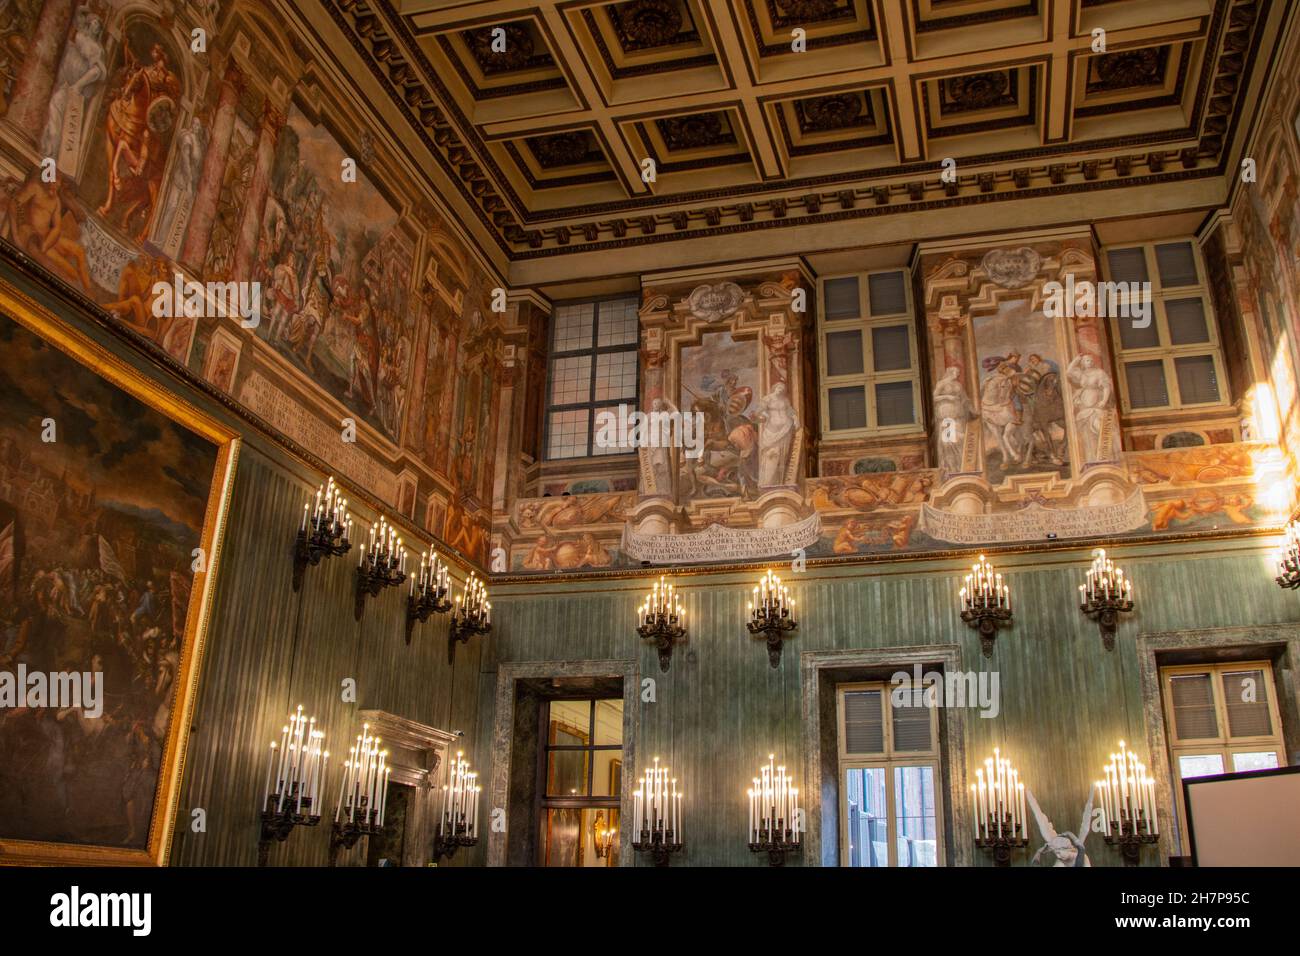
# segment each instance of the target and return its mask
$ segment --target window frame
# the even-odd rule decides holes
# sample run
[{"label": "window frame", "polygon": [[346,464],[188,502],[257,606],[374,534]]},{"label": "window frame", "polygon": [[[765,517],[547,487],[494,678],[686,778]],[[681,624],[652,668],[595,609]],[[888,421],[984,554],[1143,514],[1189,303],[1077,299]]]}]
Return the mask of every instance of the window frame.
[{"label": "window frame", "polygon": [[[1118,243],[1103,247],[1101,255],[1103,275],[1106,281],[1116,281],[1111,272],[1110,253],[1141,248],[1150,288],[1152,322],[1156,330],[1157,344],[1153,346],[1126,348],[1117,326],[1111,339],[1122,414],[1131,417],[1158,415],[1174,411],[1228,409],[1231,405],[1218,320],[1208,282],[1200,245],[1193,236],[1178,236],[1138,243]],[[1212,358],[1219,398],[1210,402],[1183,402],[1177,375],[1177,359],[1205,356]],[[1193,298],[1199,299],[1205,316],[1208,338],[1205,342],[1172,345],[1166,308],[1168,302]],[[1167,398],[1166,404],[1136,406],[1132,404],[1126,367],[1128,362],[1161,361]],[[1156,247],[1186,243],[1191,249],[1196,275],[1196,284],[1165,287],[1160,274]],[[1119,301],[1127,304],[1131,299],[1124,295]]]},{"label": "window frame", "polygon": [[[580,821],[588,810],[606,810],[606,825],[615,829],[614,847],[621,846],[622,809],[621,794],[593,795],[597,752],[618,751],[621,766],[625,744],[620,723],[620,739],[618,744],[596,744],[597,705],[605,701],[617,701],[620,706],[624,704],[624,697],[565,696],[541,700],[542,715],[539,723],[538,762],[536,828],[545,828],[548,810],[573,809],[580,811]],[[585,756],[587,793],[583,795],[550,795],[547,791],[551,753],[556,752],[583,752]],[[554,744],[550,742],[552,704],[583,702],[589,703],[587,729],[588,743],[584,745]],[[540,834],[536,849],[537,866],[546,867],[547,839]],[[585,854],[588,835],[584,824],[580,824],[580,835]],[[605,865],[613,865],[608,857]]]},{"label": "window frame", "polygon": [[[884,769],[886,774],[886,797],[888,861],[885,868],[898,868],[898,817],[893,770],[903,767],[930,767],[933,775],[934,813],[936,840],[936,867],[946,866],[945,828],[943,778],[943,757],[937,707],[924,707],[930,716],[930,750],[897,752],[893,750],[892,684],[886,681],[845,682],[836,686],[837,785],[839,809],[839,860],[842,867],[850,867],[847,770]],[[874,754],[848,754],[847,748],[845,696],[849,693],[878,689],[881,693],[883,737],[884,750]]]},{"label": "window frame", "polygon": [[[909,273],[906,268],[887,268],[822,276],[818,278],[817,343],[820,376],[818,386],[822,426],[820,439],[827,441],[920,433],[924,431],[920,384],[920,367],[914,302]],[[874,346],[872,329],[903,326],[907,332],[910,364],[908,368],[878,372],[874,370]],[[859,374],[830,376],[827,353],[828,334],[857,330],[862,336],[863,371]],[[905,424],[879,426],[875,385],[908,382],[912,385],[913,422]],[[830,390],[843,387],[862,387],[866,403],[866,424],[863,428],[831,429]],[[870,276],[895,273],[902,275],[905,303],[904,312],[875,315],[870,310]],[[858,313],[856,317],[832,319],[826,317],[826,282],[855,277],[858,281]]]},{"label": "window frame", "polygon": [[[1159,670],[1161,700],[1166,728],[1167,755],[1179,840],[1186,839],[1186,810],[1179,761],[1179,756],[1203,756],[1217,753],[1223,760],[1223,773],[1233,773],[1232,754],[1273,749],[1279,767],[1288,766],[1285,735],[1282,723],[1272,662],[1267,660],[1240,661],[1161,666]],[[1231,736],[1223,690],[1222,675],[1256,669],[1263,673],[1268,697],[1272,734],[1235,737]],[[1172,680],[1185,674],[1209,674],[1213,695],[1216,725],[1220,731],[1219,736],[1207,738],[1182,738],[1178,735],[1172,696]]]},{"label": "window frame", "polygon": [[[606,409],[615,409],[622,403],[639,409],[640,397],[640,330],[638,317],[636,333],[633,342],[609,346],[599,346],[601,312],[603,304],[614,302],[631,302],[636,314],[638,301],[633,294],[617,294],[598,298],[570,300],[553,304],[548,339],[547,370],[544,395],[542,461],[547,462],[577,461],[608,458],[617,459],[636,454],[637,449],[633,448],[597,453],[594,439],[596,427],[596,412]],[[595,398],[599,355],[632,352],[635,357],[635,389],[633,395],[617,400]],[[551,425],[553,412],[584,411],[588,412],[586,454],[553,457],[551,453]],[[555,365],[559,360],[589,356],[591,360],[587,390],[588,401],[569,403],[553,403],[552,398]],[[588,344],[581,348],[558,351],[555,344],[558,327],[556,316],[561,307],[593,306],[591,335]]]}]

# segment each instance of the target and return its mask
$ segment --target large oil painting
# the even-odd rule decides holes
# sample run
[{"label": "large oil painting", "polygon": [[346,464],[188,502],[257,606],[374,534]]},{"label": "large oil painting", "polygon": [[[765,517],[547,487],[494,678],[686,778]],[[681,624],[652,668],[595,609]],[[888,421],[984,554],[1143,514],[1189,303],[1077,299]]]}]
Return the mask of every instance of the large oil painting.
[{"label": "large oil painting", "polygon": [[[0,424],[0,674],[27,675],[27,691],[13,706],[0,708],[0,834],[8,858],[36,861],[163,862],[179,778],[180,728],[186,725],[205,612],[217,561],[218,527],[237,447],[232,437],[125,369],[91,344],[5,292],[0,317],[0,404],[7,412]],[[79,705],[33,695],[32,674],[91,674],[99,687]]]}]

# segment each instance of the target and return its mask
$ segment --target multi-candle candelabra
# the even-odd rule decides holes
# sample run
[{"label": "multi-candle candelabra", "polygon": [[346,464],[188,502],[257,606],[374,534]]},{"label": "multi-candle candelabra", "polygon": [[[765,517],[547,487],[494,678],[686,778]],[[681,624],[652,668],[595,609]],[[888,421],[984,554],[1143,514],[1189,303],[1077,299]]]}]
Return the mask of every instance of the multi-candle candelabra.
[{"label": "multi-candle candelabra", "polygon": [[779,667],[784,638],[798,627],[794,614],[795,600],[789,596],[789,590],[772,571],[768,570],[760,580],[760,584],[753,589],[753,599],[747,605],[747,629],[752,636],[763,636],[766,640],[770,663],[773,668]]},{"label": "multi-candle candelabra", "polygon": [[356,618],[360,621],[366,597],[376,597],[384,588],[400,586],[406,579],[405,569],[406,553],[402,539],[393,527],[388,524],[385,517],[381,516],[379,524],[371,526],[368,544],[360,556],[357,572],[356,605]]},{"label": "multi-candle candelabra", "polygon": [[1112,753],[1103,778],[1095,783],[1100,799],[1106,843],[1120,848],[1125,864],[1131,866],[1138,866],[1142,846],[1158,843],[1160,833],[1156,803],[1155,783],[1142,762],[1121,740],[1119,753]]},{"label": "multi-candle candelabra", "polygon": [[[618,833],[617,827],[606,822],[605,811],[597,811],[593,820],[592,829],[592,840],[594,853],[597,859],[611,860],[611,850]],[[609,811],[611,822],[615,813],[614,809]]]},{"label": "multi-candle candelabra", "polygon": [[661,671],[668,672],[673,646],[685,638],[686,630],[684,621],[685,609],[680,603],[674,587],[661,576],[637,611],[637,632],[641,639],[654,644],[658,652]]},{"label": "multi-candle candelabra", "polygon": [[315,827],[320,821],[320,796],[327,767],[329,753],[323,750],[324,732],[316,728],[316,718],[306,716],[300,704],[283,729],[279,746],[272,740],[261,809],[261,827],[258,851],[258,866],[266,866],[272,841],[284,842],[296,826]]},{"label": "multi-candle candelabra", "polygon": [[969,626],[978,630],[984,657],[991,657],[997,630],[1011,621],[1012,613],[1009,586],[1003,583],[1003,577],[980,554],[978,563],[972,566],[971,573],[965,577],[965,586],[960,589],[959,600],[961,619]]},{"label": "multi-candle candelabra", "polygon": [[801,814],[798,802],[798,789],[793,786],[793,778],[787,775],[785,767],[775,765],[774,754],[769,754],[769,764],[760,769],[760,777],[753,779],[753,787],[748,791],[749,809],[748,846],[753,853],[767,853],[769,865],[782,866],[787,853],[797,850],[801,844]]},{"label": "multi-candle candelabra", "polygon": [[977,769],[977,783],[971,786],[974,818],[974,842],[977,847],[991,851],[996,866],[1009,866],[1012,850],[1025,847],[1028,843],[1025,813],[1025,789],[1010,761],[1000,757],[1000,748],[995,748],[993,758],[986,759],[984,769]]},{"label": "multi-candle candelabra", "polygon": [[387,765],[388,751],[381,749],[381,739],[371,734],[369,724],[363,724],[363,729],[349,751],[349,758],[344,764],[344,774],[340,789],[332,830],[331,847],[331,862],[335,861],[342,850],[352,848],[362,836],[371,836],[383,834],[387,794],[387,785],[390,769]]},{"label": "multi-candle candelabra", "polygon": [[491,632],[491,604],[487,597],[487,591],[484,582],[472,571],[461,594],[457,596],[449,628],[449,638],[448,655],[449,663],[453,663],[456,644],[460,642],[467,642],[473,636]]},{"label": "multi-candle candelabra", "polygon": [[677,790],[677,780],[669,776],[669,768],[659,766],[659,758],[655,757],[653,766],[645,770],[639,788],[633,793],[634,821],[634,837],[632,845],[635,851],[649,853],[656,866],[667,866],[672,853],[681,851],[683,846],[682,829],[682,793]]},{"label": "multi-candle candelabra", "polygon": [[304,503],[303,520],[296,539],[294,562],[293,585],[295,591],[300,589],[305,570],[308,565],[317,566],[323,558],[345,554],[351,548],[351,521],[346,502],[331,476],[326,484],[317,488],[314,505],[309,501]]},{"label": "multi-candle candelabra", "polygon": [[432,548],[422,555],[418,577],[412,577],[408,597],[406,628],[406,641],[410,643],[414,625],[417,621],[423,623],[434,613],[445,613],[453,607],[450,595],[451,585],[449,570]]},{"label": "multi-candle candelabra", "polygon": [[442,789],[442,805],[433,850],[434,860],[452,856],[459,848],[474,846],[478,841],[478,806],[481,789],[477,782],[478,773],[470,771],[469,765],[463,758],[463,752],[458,752],[455,761],[447,761],[446,782]]},{"label": "multi-candle candelabra", "polygon": [[1093,561],[1085,582],[1079,586],[1080,598],[1080,609],[1090,618],[1097,621],[1105,649],[1113,650],[1119,615],[1132,611],[1134,604],[1132,597],[1132,581],[1125,578],[1122,570],[1116,566],[1103,549],[1099,549],[1094,552]]},{"label": "multi-candle candelabra", "polygon": [[1300,587],[1300,523],[1293,519],[1286,527],[1284,540],[1280,546],[1276,558],[1276,584],[1285,589],[1295,589]]}]

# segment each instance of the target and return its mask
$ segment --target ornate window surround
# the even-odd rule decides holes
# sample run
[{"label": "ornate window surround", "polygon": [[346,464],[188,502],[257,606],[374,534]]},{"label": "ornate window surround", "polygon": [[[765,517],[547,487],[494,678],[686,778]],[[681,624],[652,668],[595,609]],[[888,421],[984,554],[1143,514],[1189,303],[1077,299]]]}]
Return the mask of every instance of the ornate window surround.
[{"label": "ornate window surround", "polygon": [[[1140,634],[1136,640],[1141,695],[1149,766],[1156,780],[1159,809],[1164,820],[1175,820],[1173,785],[1168,756],[1169,752],[1161,687],[1160,666],[1157,656],[1180,652],[1202,652],[1207,659],[1219,651],[1239,651],[1275,661],[1274,675],[1285,738],[1295,746],[1300,720],[1300,624],[1282,624],[1183,630]],[[1180,843],[1174,839],[1175,828],[1163,828],[1157,848],[1161,865],[1166,865],[1168,857],[1181,854]],[[1300,760],[1300,752],[1288,754],[1290,764]]]},{"label": "ornate window surround", "polygon": [[[962,669],[962,651],[958,644],[931,645],[804,652],[800,656],[802,693],[802,723],[805,785],[803,791],[808,796],[803,863],[810,866],[839,866],[839,826],[828,826],[823,833],[822,808],[829,792],[838,805],[838,779],[826,780],[825,767],[838,765],[838,750],[825,753],[822,744],[822,722],[826,717],[835,722],[836,702],[834,687],[830,688],[829,701],[824,701],[821,684],[824,672],[846,669],[911,669],[915,664],[924,668],[938,665],[948,672]],[[948,853],[945,865],[970,866],[975,864],[972,842],[959,836],[972,830],[965,795],[968,791],[965,746],[966,708],[944,708],[939,721],[942,742],[939,762],[943,778],[936,788],[942,787],[946,797],[941,825],[952,824],[943,841]]]}]

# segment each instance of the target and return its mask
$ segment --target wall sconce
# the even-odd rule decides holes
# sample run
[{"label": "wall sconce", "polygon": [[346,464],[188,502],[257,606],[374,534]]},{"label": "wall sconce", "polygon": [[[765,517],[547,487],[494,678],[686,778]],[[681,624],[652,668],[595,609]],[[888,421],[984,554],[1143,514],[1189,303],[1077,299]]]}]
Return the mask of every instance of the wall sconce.
[{"label": "wall sconce", "polygon": [[1105,841],[1108,845],[1119,846],[1126,866],[1137,866],[1140,860],[1141,847],[1159,842],[1159,832],[1154,779],[1148,774],[1145,766],[1121,739],[1119,754],[1110,754],[1110,763],[1106,766],[1104,779],[1096,782],[1104,817]]},{"label": "wall sconce", "polygon": [[491,632],[491,604],[487,599],[486,587],[473,571],[470,576],[461,595],[456,598],[456,607],[452,614],[449,630],[448,659],[450,664],[454,663],[455,648],[457,643],[466,642],[473,636]]},{"label": "wall sconce", "polygon": [[300,704],[283,729],[279,747],[271,741],[261,814],[261,827],[258,848],[258,867],[266,867],[272,842],[284,842],[297,826],[315,827],[320,821],[320,794],[324,781],[329,753],[322,750],[325,733],[316,729],[316,718],[303,715],[303,708]]},{"label": "wall sconce", "polygon": [[994,758],[986,759],[984,769],[977,770],[978,783],[971,785],[975,826],[975,846],[992,852],[994,864],[1001,867],[1009,866],[1012,850],[1026,847],[1028,843],[1026,828],[1024,786],[1010,762],[1000,757],[1000,749],[994,748]]},{"label": "wall sconce", "polygon": [[481,788],[477,784],[477,772],[470,772],[468,763],[463,760],[463,752],[458,752],[455,761],[447,764],[447,780],[442,789],[443,797],[438,829],[434,839],[433,858],[437,860],[452,857],[460,847],[470,847],[477,844],[478,798]]},{"label": "wall sconce", "polygon": [[1276,559],[1277,573],[1274,580],[1281,588],[1292,590],[1300,587],[1300,525],[1293,519],[1286,525],[1284,541],[1279,547]]},{"label": "wall sconce", "polygon": [[645,769],[640,788],[633,793],[635,837],[632,844],[634,851],[649,853],[656,867],[663,867],[669,864],[671,854],[682,850],[682,794],[676,789],[676,778],[669,778],[669,769],[660,767],[656,756],[653,767]]},{"label": "wall sconce", "polygon": [[604,810],[598,811],[593,822],[592,833],[593,847],[597,859],[607,859],[617,833],[616,829],[606,826]]},{"label": "wall sconce", "polygon": [[331,836],[331,865],[335,865],[339,854],[344,849],[350,849],[363,837],[383,834],[389,769],[386,765],[388,751],[380,749],[380,738],[369,733],[369,724],[364,724],[362,733],[357,736],[356,743],[349,749],[349,760],[344,763],[344,776],[341,784]]},{"label": "wall sconce", "polygon": [[1094,558],[1085,583],[1080,585],[1080,609],[1090,618],[1097,621],[1105,649],[1113,651],[1119,615],[1133,610],[1132,581],[1125,579],[1122,570],[1115,566],[1102,548],[1093,552]]},{"label": "wall sconce", "polygon": [[347,499],[341,498],[333,478],[329,477],[328,484],[317,488],[314,509],[311,502],[304,503],[303,521],[296,538],[294,556],[293,587],[295,592],[300,589],[307,565],[316,566],[326,557],[340,556],[350,550],[350,534],[352,522],[347,510]]},{"label": "wall sconce", "polygon": [[685,609],[679,602],[673,585],[666,582],[662,575],[637,611],[637,633],[643,640],[654,644],[658,652],[661,672],[668,672],[673,646],[685,639],[687,631],[684,622]]},{"label": "wall sconce", "polygon": [[384,588],[400,586],[406,579],[405,570],[406,554],[402,540],[382,515],[379,524],[371,526],[368,546],[360,556],[357,574],[355,614],[356,621],[361,619],[366,597],[377,597]]},{"label": "wall sconce", "polygon": [[770,866],[784,865],[786,853],[796,851],[801,845],[800,811],[798,804],[798,789],[793,787],[793,779],[786,774],[785,767],[774,765],[774,755],[769,754],[769,765],[761,768],[759,778],[754,778],[752,788],[748,791],[749,809],[748,846],[753,853],[767,853]]},{"label": "wall sconce", "polygon": [[422,557],[418,579],[412,578],[408,598],[406,625],[406,644],[410,644],[415,622],[423,623],[434,613],[445,613],[452,608],[449,570],[431,547]]},{"label": "wall sconce", "polygon": [[765,636],[771,668],[779,668],[784,638],[799,627],[794,616],[795,600],[789,597],[788,588],[781,584],[781,579],[768,570],[753,591],[753,600],[747,604],[747,629],[752,636]]},{"label": "wall sconce", "polygon": [[972,573],[965,578],[965,586],[959,590],[959,603],[962,620],[969,626],[978,630],[984,656],[990,658],[998,629],[1009,624],[1012,618],[1012,611],[1008,585],[1003,584],[1001,573],[995,573],[993,568],[981,554],[978,563],[972,566]]}]

